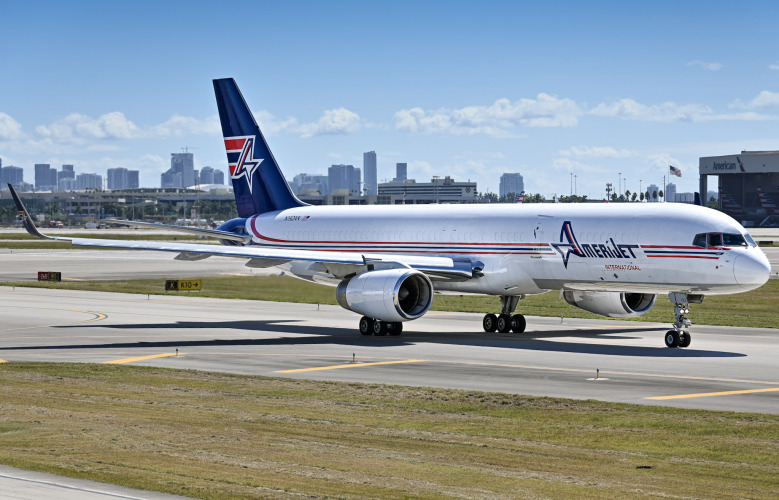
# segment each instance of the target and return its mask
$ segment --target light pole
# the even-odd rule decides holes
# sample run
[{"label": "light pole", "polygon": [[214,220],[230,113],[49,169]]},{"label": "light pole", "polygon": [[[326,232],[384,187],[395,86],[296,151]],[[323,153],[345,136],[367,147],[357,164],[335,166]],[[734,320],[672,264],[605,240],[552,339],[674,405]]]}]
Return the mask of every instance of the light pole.
[{"label": "light pole", "polygon": [[570,173],[571,179],[571,185],[570,187],[571,191],[571,195],[573,195],[573,178],[574,174],[572,172]]},{"label": "light pole", "polygon": [[578,175],[574,175],[574,194],[577,194],[578,196],[577,179]]},{"label": "light pole", "polygon": [[616,191],[618,194],[621,193],[622,188],[621,177],[621,172],[618,173],[619,177],[619,181],[617,191]]}]

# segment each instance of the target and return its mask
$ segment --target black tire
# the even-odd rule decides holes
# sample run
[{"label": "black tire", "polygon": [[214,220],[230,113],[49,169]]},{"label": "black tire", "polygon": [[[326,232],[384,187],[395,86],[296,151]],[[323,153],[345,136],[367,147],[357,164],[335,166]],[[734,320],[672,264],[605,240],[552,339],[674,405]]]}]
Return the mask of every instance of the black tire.
[{"label": "black tire", "polygon": [[677,348],[680,344],[680,337],[678,332],[674,330],[669,330],[665,336],[665,342],[667,347],[672,348]]},{"label": "black tire", "polygon": [[501,333],[509,333],[511,330],[512,322],[510,314],[500,314],[497,319],[497,331]]},{"label": "black tire", "polygon": [[516,333],[523,333],[526,328],[526,320],[524,316],[520,314],[518,314],[511,317],[511,330]]},{"label": "black tire", "polygon": [[483,319],[483,327],[484,331],[489,333],[497,331],[497,319],[496,315],[492,314],[486,314]]},{"label": "black tire", "polygon": [[361,335],[368,336],[373,335],[373,324],[374,320],[364,315],[359,322],[359,330]]},{"label": "black tire", "polygon": [[372,331],[375,336],[383,336],[387,335],[388,331],[387,322],[383,321],[376,319],[378,320],[374,320]]},{"label": "black tire", "polygon": [[689,346],[691,342],[691,335],[688,331],[684,331],[682,336],[680,337],[680,341],[679,346],[684,348],[689,347]]},{"label": "black tire", "polygon": [[390,336],[400,336],[402,332],[403,328],[403,323],[401,322],[393,322],[387,324],[388,328],[388,332]]}]

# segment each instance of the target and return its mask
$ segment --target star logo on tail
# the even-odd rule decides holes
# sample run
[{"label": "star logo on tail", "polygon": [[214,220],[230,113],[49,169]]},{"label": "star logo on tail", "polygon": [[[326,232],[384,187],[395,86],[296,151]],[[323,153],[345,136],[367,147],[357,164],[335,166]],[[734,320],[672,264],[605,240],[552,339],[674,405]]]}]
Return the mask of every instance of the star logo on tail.
[{"label": "star logo on tail", "polygon": [[245,178],[251,193],[253,188],[253,175],[264,159],[258,159],[254,158],[254,147],[256,136],[225,137],[225,146],[227,154],[231,178],[235,180]]}]

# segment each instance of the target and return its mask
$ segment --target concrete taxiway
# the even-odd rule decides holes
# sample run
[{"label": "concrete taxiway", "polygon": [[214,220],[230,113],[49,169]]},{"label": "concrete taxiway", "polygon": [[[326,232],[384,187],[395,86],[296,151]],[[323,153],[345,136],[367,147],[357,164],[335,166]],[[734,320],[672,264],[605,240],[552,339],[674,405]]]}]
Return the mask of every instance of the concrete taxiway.
[{"label": "concrete taxiway", "polygon": [[107,499],[148,500],[173,500],[187,498],[178,496],[143,490],[132,489],[114,485],[32,471],[0,466],[0,497],[5,499],[24,500],[56,499],[61,500],[102,500]]},{"label": "concrete taxiway", "polygon": [[195,296],[154,296],[0,287],[0,359],[11,361],[111,362],[275,376],[439,387],[692,408],[779,413],[779,330],[694,325],[692,347],[685,349],[669,349],[662,344],[667,325],[624,321],[529,317],[526,334],[485,334],[481,329],[481,314],[430,312],[421,319],[406,324],[402,337],[363,337],[357,331],[358,316],[335,306],[199,298]]}]

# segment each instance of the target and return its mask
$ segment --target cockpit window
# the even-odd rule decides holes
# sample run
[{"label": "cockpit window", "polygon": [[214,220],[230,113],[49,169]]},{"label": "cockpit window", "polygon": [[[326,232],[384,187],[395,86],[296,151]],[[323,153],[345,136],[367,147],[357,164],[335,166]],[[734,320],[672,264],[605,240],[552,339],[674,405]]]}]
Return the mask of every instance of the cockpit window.
[{"label": "cockpit window", "polygon": [[744,238],[741,234],[731,234],[725,233],[722,235],[723,239],[723,245],[727,247],[742,246],[746,246],[746,242]]},{"label": "cockpit window", "polygon": [[750,246],[756,247],[757,245],[753,238],[752,238],[750,234],[746,233],[745,236],[746,240]]},{"label": "cockpit window", "polygon": [[740,234],[722,233],[712,232],[714,233],[704,233],[696,235],[693,241],[693,245],[703,248],[712,247],[724,247],[747,246],[747,240],[751,245],[756,246],[753,239],[747,234],[745,241],[745,236]]},{"label": "cockpit window", "polygon": [[722,246],[722,233],[709,233],[708,236],[708,246],[711,247],[717,247]]},{"label": "cockpit window", "polygon": [[707,237],[705,233],[701,234],[699,234],[695,236],[693,243],[694,246],[697,246],[702,248],[706,248],[707,242]]}]

